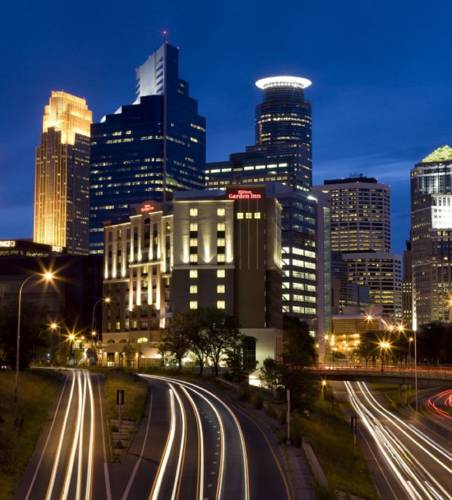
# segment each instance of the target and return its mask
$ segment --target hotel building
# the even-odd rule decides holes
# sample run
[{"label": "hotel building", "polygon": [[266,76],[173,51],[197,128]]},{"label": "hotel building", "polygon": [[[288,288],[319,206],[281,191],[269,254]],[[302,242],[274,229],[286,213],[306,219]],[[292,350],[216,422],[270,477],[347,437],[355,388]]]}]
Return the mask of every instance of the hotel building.
[{"label": "hotel building", "polygon": [[66,248],[69,254],[88,254],[89,220],[89,175],[90,153],[90,127],[92,120],[92,113],[88,108],[86,100],[62,91],[52,91],[49,104],[45,106],[43,120],[43,129],[40,143],[36,150],[35,163],[34,226],[33,242]]},{"label": "hotel building", "polygon": [[137,350],[137,361],[144,363],[146,359],[158,359],[159,327],[167,327],[174,313],[201,308],[218,308],[235,317],[243,334],[254,340],[253,355],[261,364],[266,357],[277,357],[280,352],[282,319],[281,308],[281,207],[277,199],[262,186],[232,186],[226,191],[190,191],[175,193],[173,203],[164,205],[153,202],[142,203],[127,222],[105,226],[104,281],[104,295],[110,297],[110,304],[104,304],[103,326],[104,361],[111,364],[120,364],[124,344],[131,341]]},{"label": "hotel building", "polygon": [[433,321],[449,321],[452,274],[452,148],[445,146],[434,151],[414,167],[411,171],[411,194],[412,274],[413,300],[413,329]]}]

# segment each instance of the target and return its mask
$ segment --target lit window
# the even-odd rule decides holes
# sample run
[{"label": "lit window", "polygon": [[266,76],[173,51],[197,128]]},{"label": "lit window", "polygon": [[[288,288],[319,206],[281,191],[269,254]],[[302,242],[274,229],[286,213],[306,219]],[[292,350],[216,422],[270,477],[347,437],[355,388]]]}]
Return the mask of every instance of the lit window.
[{"label": "lit window", "polygon": [[259,212],[255,212],[254,215],[254,219],[261,219],[261,213]]},{"label": "lit window", "polygon": [[221,301],[217,301],[217,309],[225,309],[225,301],[223,300],[219,300]]},{"label": "lit window", "polygon": [[217,211],[217,216],[224,216],[225,214],[225,209],[223,208],[218,208]]},{"label": "lit window", "polygon": [[222,294],[225,293],[225,285],[217,285],[217,292],[218,294]]},{"label": "lit window", "polygon": [[196,254],[190,254],[190,263],[197,263],[198,261],[198,255]]},{"label": "lit window", "polygon": [[223,269],[218,269],[217,272],[217,278],[225,278],[225,270]]},{"label": "lit window", "polygon": [[248,219],[251,219],[252,217],[252,213],[250,212],[246,212],[245,216],[247,220]]},{"label": "lit window", "polygon": [[189,246],[192,247],[196,247],[198,244],[198,240],[195,238],[191,238],[189,241]]},{"label": "lit window", "polygon": [[221,238],[217,239],[217,246],[225,246],[225,240],[224,238]]},{"label": "lit window", "polygon": [[198,214],[198,209],[196,208],[190,208],[189,212],[190,216],[197,216]]},{"label": "lit window", "polygon": [[190,226],[190,231],[198,231],[198,224],[196,223],[191,223]]},{"label": "lit window", "polygon": [[237,215],[237,219],[243,219],[244,217],[244,216],[243,212],[238,212]]},{"label": "lit window", "polygon": [[189,304],[189,308],[192,310],[194,310],[198,308],[198,302],[196,301],[190,301]]},{"label": "lit window", "polygon": [[141,337],[137,339],[137,343],[146,343],[148,342],[148,338],[146,337]]},{"label": "lit window", "polygon": [[190,278],[198,278],[198,270],[190,270],[189,274]]},{"label": "lit window", "polygon": [[189,289],[191,295],[192,294],[196,294],[198,291],[198,289],[197,285],[191,285]]},{"label": "lit window", "polygon": [[222,263],[225,262],[225,254],[217,254],[217,261]]},{"label": "lit window", "polygon": [[225,231],[225,224],[223,223],[218,223],[217,226],[217,231]]}]

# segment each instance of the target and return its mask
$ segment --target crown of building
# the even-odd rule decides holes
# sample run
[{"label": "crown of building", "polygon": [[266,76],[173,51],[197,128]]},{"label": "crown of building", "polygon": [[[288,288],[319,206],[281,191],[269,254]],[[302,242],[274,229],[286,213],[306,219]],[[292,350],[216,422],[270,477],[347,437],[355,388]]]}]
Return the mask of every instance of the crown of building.
[{"label": "crown of building", "polygon": [[422,159],[421,163],[428,163],[444,161],[452,161],[452,149],[449,145],[445,145],[438,148],[431,153],[429,155]]}]

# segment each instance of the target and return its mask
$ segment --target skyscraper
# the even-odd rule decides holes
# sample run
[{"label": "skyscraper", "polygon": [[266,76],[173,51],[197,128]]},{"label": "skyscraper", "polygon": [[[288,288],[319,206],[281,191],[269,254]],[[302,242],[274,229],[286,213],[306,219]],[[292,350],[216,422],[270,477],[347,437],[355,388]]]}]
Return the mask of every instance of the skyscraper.
[{"label": "skyscraper", "polygon": [[312,84],[305,78],[289,76],[268,77],[257,81],[256,86],[263,91],[262,102],[256,106],[255,117],[255,130],[256,144],[247,147],[245,152],[231,154],[229,161],[209,163],[206,169],[206,188],[211,189],[226,188],[231,184],[237,183],[255,185],[271,182],[270,188],[282,206],[283,297],[283,313],[295,316],[313,323],[317,316],[317,296],[316,279],[317,259],[324,259],[316,251],[316,229],[317,198],[310,195],[312,180],[312,168],[311,103],[305,99],[304,90]]},{"label": "skyscraper", "polygon": [[[392,320],[401,320],[401,262],[400,257],[391,253],[390,191],[388,186],[378,183],[376,179],[359,176],[350,178],[327,180],[320,186],[316,187],[317,190],[329,195],[331,206],[331,248],[333,252],[339,252],[347,267],[347,283],[341,283],[342,289],[355,285],[368,288],[371,303],[382,305],[384,316]],[[333,280],[342,279],[344,277],[336,275]]]},{"label": "skyscraper", "polygon": [[412,265],[413,309],[413,328],[437,320],[449,320],[449,306],[448,302],[452,288],[452,148],[444,146],[434,151],[426,157],[411,170],[411,205]]},{"label": "skyscraper", "polygon": [[199,115],[197,101],[189,96],[188,83],[180,78],[178,64],[179,50],[166,42],[143,63],[137,70],[137,85],[136,98],[133,104],[120,107],[114,114],[110,114],[92,126],[91,163],[90,252],[101,253],[103,248],[103,222],[117,223],[128,219],[133,207],[147,200],[166,201],[174,190],[202,188],[205,162],[205,118]]},{"label": "skyscraper", "polygon": [[92,120],[92,113],[88,108],[86,100],[62,91],[52,91],[49,104],[45,106],[43,120],[43,129],[40,143],[36,150],[35,165],[34,233],[34,242],[67,248],[67,253],[88,254],[90,135],[90,127]]}]

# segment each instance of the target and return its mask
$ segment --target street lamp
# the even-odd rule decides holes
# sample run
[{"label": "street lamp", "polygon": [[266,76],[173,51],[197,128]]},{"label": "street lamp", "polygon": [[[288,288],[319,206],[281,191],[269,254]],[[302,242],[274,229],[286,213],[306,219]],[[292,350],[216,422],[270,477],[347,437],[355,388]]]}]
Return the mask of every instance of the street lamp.
[{"label": "street lamp", "polygon": [[383,371],[384,363],[384,357],[386,352],[391,349],[391,343],[386,340],[381,340],[378,345],[380,349],[381,353],[381,371]]},{"label": "street lamp", "polygon": [[106,304],[110,304],[111,302],[111,298],[109,297],[103,297],[99,299],[95,302],[95,303],[92,310],[92,321],[91,328],[92,335],[93,337],[93,331],[95,336],[96,333],[95,326],[95,314],[96,308],[101,302],[105,302]]},{"label": "street lamp", "polygon": [[46,271],[43,273],[36,273],[32,274],[23,280],[19,288],[18,303],[17,325],[16,344],[16,366],[14,394],[14,402],[17,403],[18,399],[19,368],[20,364],[20,346],[21,324],[22,293],[25,286],[28,282],[34,278],[40,277],[42,281],[48,284],[54,281],[55,276],[52,271]]}]

